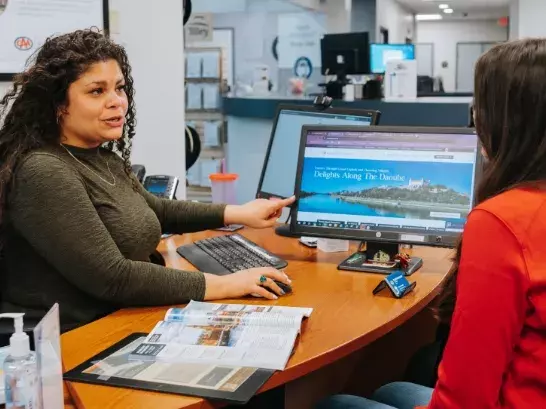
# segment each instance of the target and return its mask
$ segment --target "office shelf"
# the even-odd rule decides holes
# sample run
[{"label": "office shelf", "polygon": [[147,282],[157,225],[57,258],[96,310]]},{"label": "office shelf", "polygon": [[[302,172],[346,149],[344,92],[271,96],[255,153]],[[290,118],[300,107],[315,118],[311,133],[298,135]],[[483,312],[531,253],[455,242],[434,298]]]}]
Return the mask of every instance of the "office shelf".
[{"label": "office shelf", "polygon": [[[193,47],[185,49],[186,65],[186,73],[191,75],[186,78],[186,99],[185,118],[186,124],[194,127],[199,135],[201,143],[201,153],[198,160],[187,173],[187,199],[202,202],[212,202],[210,182],[207,176],[211,173],[218,172],[225,157],[226,121],[221,109],[221,99],[225,89],[222,78],[222,49],[218,47]],[[213,77],[209,76],[210,72],[218,75]],[[216,125],[218,130],[217,135],[214,129]],[[214,91],[212,87],[217,87]]]}]

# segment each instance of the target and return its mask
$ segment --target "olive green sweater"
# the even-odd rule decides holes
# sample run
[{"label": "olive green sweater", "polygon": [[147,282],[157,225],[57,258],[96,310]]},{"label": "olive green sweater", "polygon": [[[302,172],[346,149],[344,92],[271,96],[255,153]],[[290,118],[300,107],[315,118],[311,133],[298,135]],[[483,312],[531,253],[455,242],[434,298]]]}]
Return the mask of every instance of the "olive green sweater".
[{"label": "olive green sweater", "polygon": [[1,311],[26,312],[25,322],[39,320],[56,301],[60,304],[61,323],[64,329],[75,327],[94,320],[122,307],[165,305],[184,303],[192,299],[202,300],[205,293],[205,280],[202,273],[175,270],[151,263],[150,258],[159,243],[162,232],[185,233],[223,226],[224,206],[158,199],[139,186],[136,192],[133,187],[133,179],[126,174],[121,159],[116,155],[104,149],[86,149],[67,147],[74,156],[60,146],[30,153],[19,164],[15,172],[14,183],[8,197],[5,231],[4,263],[1,291]]}]

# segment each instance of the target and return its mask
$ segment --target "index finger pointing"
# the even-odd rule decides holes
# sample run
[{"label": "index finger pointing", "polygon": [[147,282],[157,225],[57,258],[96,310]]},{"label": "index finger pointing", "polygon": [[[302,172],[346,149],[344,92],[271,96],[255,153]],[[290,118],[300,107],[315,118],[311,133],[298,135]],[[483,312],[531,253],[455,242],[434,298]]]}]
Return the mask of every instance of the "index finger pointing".
[{"label": "index finger pointing", "polygon": [[290,205],[294,203],[295,201],[295,196],[291,196],[291,197],[284,199],[276,201],[276,206],[277,204],[278,208],[282,208]]}]

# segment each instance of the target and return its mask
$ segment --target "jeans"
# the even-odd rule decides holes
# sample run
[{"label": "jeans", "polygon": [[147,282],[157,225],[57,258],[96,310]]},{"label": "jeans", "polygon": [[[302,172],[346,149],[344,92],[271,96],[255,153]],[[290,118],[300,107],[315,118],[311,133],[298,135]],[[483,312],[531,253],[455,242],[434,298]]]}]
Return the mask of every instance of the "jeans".
[{"label": "jeans", "polygon": [[396,382],[386,385],[378,389],[373,395],[371,400],[360,397],[348,395],[339,395],[333,396],[319,403],[316,409],[413,409],[417,406],[425,406],[429,404],[432,395],[433,389],[423,386],[405,382]]}]

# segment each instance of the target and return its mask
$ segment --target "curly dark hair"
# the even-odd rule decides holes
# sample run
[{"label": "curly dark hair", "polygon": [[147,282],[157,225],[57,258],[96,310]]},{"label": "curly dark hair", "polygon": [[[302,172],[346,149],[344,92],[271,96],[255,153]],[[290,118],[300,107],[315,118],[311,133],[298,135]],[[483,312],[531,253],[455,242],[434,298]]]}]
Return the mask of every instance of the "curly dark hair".
[{"label": "curly dark hair", "polygon": [[15,76],[13,86],[0,101],[0,122],[4,122],[0,130],[0,225],[3,222],[8,192],[11,184],[14,170],[20,159],[30,151],[35,149],[60,144],[60,127],[57,119],[59,111],[68,104],[67,93],[69,86],[75,81],[95,63],[110,60],[117,60],[125,79],[125,90],[128,101],[128,108],[122,138],[114,142],[107,143],[104,147],[120,154],[125,165],[125,170],[129,176],[131,169],[130,160],[131,142],[135,132],[135,114],[133,80],[127,54],[123,47],[113,42],[96,29],[88,29],[48,38],[43,45],[30,59],[26,70]]}]

